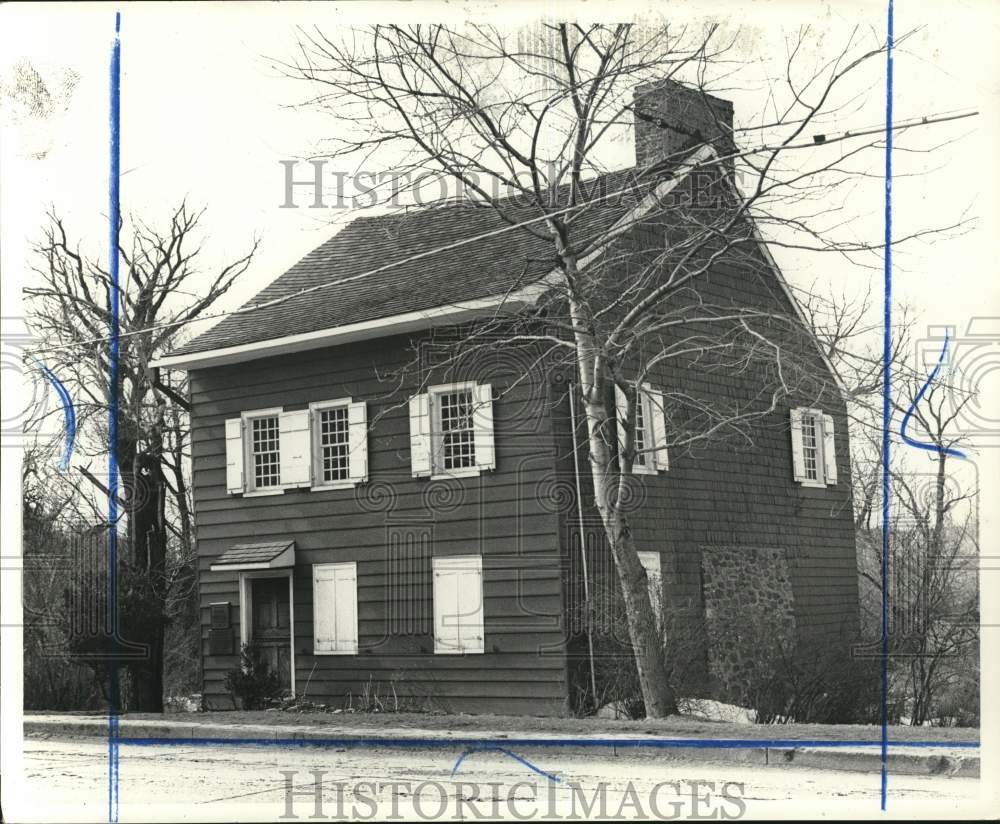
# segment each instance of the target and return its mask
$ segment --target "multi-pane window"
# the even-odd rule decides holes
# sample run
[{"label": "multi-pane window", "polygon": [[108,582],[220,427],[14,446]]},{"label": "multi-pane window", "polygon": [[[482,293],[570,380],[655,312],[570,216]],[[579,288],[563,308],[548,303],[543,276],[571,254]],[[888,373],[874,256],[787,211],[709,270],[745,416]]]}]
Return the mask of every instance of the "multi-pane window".
[{"label": "multi-pane window", "polygon": [[809,480],[820,480],[821,443],[820,438],[820,429],[818,416],[807,413],[802,415],[802,448],[805,477]]},{"label": "multi-pane window", "polygon": [[253,485],[255,489],[271,488],[280,486],[280,447],[279,420],[278,416],[265,416],[251,419],[251,454],[253,469]]},{"label": "multi-pane window", "polygon": [[435,395],[437,418],[436,434],[438,441],[438,447],[435,451],[439,469],[444,471],[475,467],[475,435],[473,419],[473,392],[470,388],[442,392]]},{"label": "multi-pane window", "polygon": [[819,487],[836,485],[838,477],[833,417],[819,409],[803,408],[790,409],[790,422],[793,470],[793,479],[804,486]]},{"label": "multi-pane window", "polygon": [[494,440],[492,388],[490,384],[463,382],[428,387],[427,391],[413,395],[409,400],[411,470],[414,477],[466,477],[497,467]]},{"label": "multi-pane window", "polygon": [[318,411],[318,438],[321,481],[325,484],[348,480],[350,472],[350,456],[348,406],[344,405]]},{"label": "multi-pane window", "polygon": [[[669,468],[663,400],[663,393],[644,383],[634,391],[634,424],[632,442],[634,454],[631,471],[638,474],[654,474]],[[620,448],[624,449],[625,429],[628,412],[628,404],[626,392],[619,386],[615,385],[617,416],[619,428]]]},{"label": "multi-pane window", "polygon": [[646,426],[646,408],[647,399],[644,393],[638,392],[635,405],[636,410],[634,438],[635,457],[633,463],[634,466],[646,467],[647,463],[647,457],[646,452],[648,440]]}]

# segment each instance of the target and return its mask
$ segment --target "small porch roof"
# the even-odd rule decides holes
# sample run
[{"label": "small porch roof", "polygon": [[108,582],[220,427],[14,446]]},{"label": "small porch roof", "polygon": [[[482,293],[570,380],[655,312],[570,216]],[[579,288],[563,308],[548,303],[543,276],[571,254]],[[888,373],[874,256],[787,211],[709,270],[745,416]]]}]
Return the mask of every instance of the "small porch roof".
[{"label": "small porch roof", "polygon": [[295,562],[295,540],[282,540],[266,542],[237,544],[224,551],[210,566],[212,572],[262,570],[293,567]]}]

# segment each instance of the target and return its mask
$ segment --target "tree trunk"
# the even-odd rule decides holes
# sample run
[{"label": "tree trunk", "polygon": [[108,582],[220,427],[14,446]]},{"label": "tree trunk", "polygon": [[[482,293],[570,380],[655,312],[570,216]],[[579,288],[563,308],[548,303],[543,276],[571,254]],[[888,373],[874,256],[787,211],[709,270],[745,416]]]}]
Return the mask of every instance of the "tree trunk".
[{"label": "tree trunk", "polygon": [[585,397],[584,404],[588,426],[589,448],[595,499],[612,551],[625,606],[630,640],[632,644],[647,717],[659,718],[678,713],[676,697],[668,679],[663,653],[663,648],[649,596],[646,574],[640,562],[627,519],[618,506],[619,496],[611,489],[611,480],[614,476],[608,433],[608,417],[605,405]]}]

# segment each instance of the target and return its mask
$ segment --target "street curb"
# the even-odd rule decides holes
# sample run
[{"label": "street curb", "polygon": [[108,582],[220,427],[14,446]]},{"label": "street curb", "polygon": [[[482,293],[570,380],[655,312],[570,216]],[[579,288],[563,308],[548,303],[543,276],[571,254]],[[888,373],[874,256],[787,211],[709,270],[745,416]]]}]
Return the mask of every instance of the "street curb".
[{"label": "street curb", "polygon": [[[610,750],[618,758],[642,752],[667,760],[817,769],[877,773],[882,769],[879,745],[838,747],[746,745],[716,746],[697,738],[661,738],[641,735],[601,736],[542,735],[529,733],[505,733],[473,737],[466,731],[457,734],[449,731],[401,729],[362,730],[334,725],[324,729],[304,729],[300,726],[171,722],[121,718],[119,722],[119,739],[127,746],[130,741],[146,743],[159,740],[197,743],[202,739],[238,740],[248,745],[266,746],[279,741],[288,746],[308,746],[313,741],[325,746],[397,748],[403,747],[454,748],[459,751],[471,748],[513,748],[521,750],[582,754],[596,750]],[[979,749],[954,747],[942,742],[940,747],[921,747],[915,752],[899,745],[891,745],[887,768],[892,773],[910,775],[980,777]],[[108,738],[108,723],[105,717],[24,717],[25,737],[67,737]]]}]

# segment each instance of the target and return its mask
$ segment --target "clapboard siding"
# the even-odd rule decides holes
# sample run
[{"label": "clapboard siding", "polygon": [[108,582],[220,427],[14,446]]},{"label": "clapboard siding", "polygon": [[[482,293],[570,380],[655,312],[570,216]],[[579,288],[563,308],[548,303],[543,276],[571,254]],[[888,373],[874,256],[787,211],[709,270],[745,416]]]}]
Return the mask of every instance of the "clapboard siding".
[{"label": "clapboard siding", "polygon": [[[238,657],[209,655],[210,603],[230,601],[233,625],[238,628],[240,610],[237,574],[210,571],[211,561],[235,543],[290,538],[296,541],[296,566],[293,572],[294,628],[297,690],[313,700],[340,706],[356,702],[367,685],[384,697],[392,692],[408,706],[547,714],[564,713],[567,704],[561,574],[556,514],[539,503],[537,488],[553,470],[552,430],[539,395],[545,389],[541,376],[510,386],[511,376],[485,362],[477,374],[429,376],[429,384],[472,379],[493,384],[496,470],[476,477],[441,480],[413,479],[410,472],[408,398],[422,384],[413,373],[402,382],[376,380],[411,362],[415,340],[399,337],[256,361],[250,364],[191,372],[193,484],[198,533],[205,696],[211,706],[232,706],[223,681]],[[310,402],[346,397],[367,402],[369,426],[369,483],[348,490],[289,490],[279,496],[245,497],[225,492],[224,420],[251,409],[280,406],[286,411],[307,408]],[[428,537],[431,555],[483,555],[485,653],[458,656],[433,654],[430,554],[412,561],[400,573],[389,549],[394,540],[407,534]],[[355,655],[313,655],[311,564],[357,561],[359,654]]]}]

